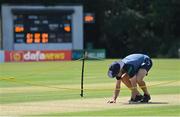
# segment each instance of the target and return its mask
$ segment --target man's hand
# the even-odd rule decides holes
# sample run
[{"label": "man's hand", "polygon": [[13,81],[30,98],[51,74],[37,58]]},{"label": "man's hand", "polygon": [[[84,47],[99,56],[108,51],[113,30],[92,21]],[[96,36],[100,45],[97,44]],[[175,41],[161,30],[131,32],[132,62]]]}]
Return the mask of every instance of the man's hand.
[{"label": "man's hand", "polygon": [[107,101],[107,103],[116,103],[116,100],[112,99],[112,100]]}]

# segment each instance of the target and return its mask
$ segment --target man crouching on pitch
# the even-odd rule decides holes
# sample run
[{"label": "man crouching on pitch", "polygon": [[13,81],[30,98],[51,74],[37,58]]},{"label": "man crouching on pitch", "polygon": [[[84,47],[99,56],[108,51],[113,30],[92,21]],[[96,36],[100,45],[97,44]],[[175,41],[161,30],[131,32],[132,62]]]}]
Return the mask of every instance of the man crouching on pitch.
[{"label": "man crouching on pitch", "polygon": [[[129,101],[129,103],[138,102],[142,102],[147,103],[151,98],[146,86],[145,82],[143,81],[144,77],[148,74],[148,72],[152,66],[152,60],[147,55],[141,54],[132,54],[119,61],[113,62],[110,66],[108,72],[108,76],[111,78],[115,78],[117,79],[116,84],[116,86],[112,100],[109,100],[108,103],[116,103],[116,100],[119,94],[120,90],[121,80],[130,90],[131,88],[131,98]],[[142,96],[137,89],[137,83],[144,93],[144,95]]]}]

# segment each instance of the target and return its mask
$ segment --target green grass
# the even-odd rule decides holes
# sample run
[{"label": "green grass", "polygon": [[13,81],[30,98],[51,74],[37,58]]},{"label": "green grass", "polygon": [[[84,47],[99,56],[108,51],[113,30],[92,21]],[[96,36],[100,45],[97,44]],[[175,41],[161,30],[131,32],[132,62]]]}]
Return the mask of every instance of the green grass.
[{"label": "green grass", "polygon": [[[34,102],[54,100],[80,99],[80,91],[81,69],[81,61],[75,61],[73,62],[42,62],[34,63],[36,62],[18,63],[0,63],[0,104],[15,104],[21,102]],[[99,98],[108,97],[112,96],[114,85],[110,87],[106,86],[108,84],[114,84],[115,80],[107,77],[107,73],[108,65],[112,63],[116,59],[112,60],[96,61],[86,61],[85,64],[84,83],[84,87],[91,85],[91,90],[88,89],[84,91],[85,95],[85,98]],[[159,82],[180,81],[180,59],[153,59],[153,66],[148,75],[145,79],[146,82]],[[78,115],[76,116],[85,115],[94,115],[95,112],[97,115],[107,116],[110,115],[137,115],[135,116],[142,115],[146,116],[157,115],[179,115],[179,106],[172,106],[168,105],[161,108],[141,108],[141,111],[137,113],[138,109],[134,108],[133,111],[130,109],[117,109],[105,110],[94,112],[94,111],[87,112],[65,113],[61,114],[57,112],[58,113],[51,113],[54,115],[58,114],[63,115]],[[172,86],[165,86],[160,84],[156,86],[150,86],[149,90],[152,96],[162,94],[180,94],[180,89],[179,85]],[[30,92],[26,91],[22,92],[12,92],[18,88],[23,89],[30,87],[37,87],[42,89],[46,88],[48,90],[37,91],[35,90]],[[124,86],[121,92],[121,96],[130,96],[130,91]],[[71,89],[61,89],[51,88],[52,85],[61,87],[65,86]],[[15,83],[11,80],[1,80],[4,79],[8,79],[13,76],[15,79]],[[10,88],[11,92],[7,92],[1,93],[8,88]],[[102,84],[102,87],[97,90],[95,88]]]},{"label": "green grass", "polygon": [[[32,92],[14,93],[9,93],[1,94],[0,99],[0,104],[14,103],[21,102],[42,101],[49,100],[58,100],[75,99],[79,99],[80,97],[80,91],[76,90],[65,90],[67,91],[61,90],[57,91],[56,89],[56,91],[52,91],[36,92],[37,91]],[[176,86],[173,86],[169,87],[158,87],[160,88],[154,87],[150,88],[151,95],[168,94],[180,94],[180,87]],[[92,90],[86,90],[84,95],[85,95],[86,98],[99,98],[108,97],[112,95],[112,90]],[[128,89],[126,90],[121,91],[121,97],[125,96],[129,96],[130,95],[130,91]]]},{"label": "green grass", "polygon": [[116,116],[140,116],[138,115],[145,116],[153,116],[151,115],[156,116],[180,116],[180,107],[179,105],[177,106],[165,106],[149,108],[150,107],[144,108],[122,109],[111,109],[100,111],[92,111],[76,112],[60,113],[51,113],[43,115],[41,116],[51,116],[49,115],[54,116],[88,116],[86,115],[91,116],[113,116],[111,115]]}]

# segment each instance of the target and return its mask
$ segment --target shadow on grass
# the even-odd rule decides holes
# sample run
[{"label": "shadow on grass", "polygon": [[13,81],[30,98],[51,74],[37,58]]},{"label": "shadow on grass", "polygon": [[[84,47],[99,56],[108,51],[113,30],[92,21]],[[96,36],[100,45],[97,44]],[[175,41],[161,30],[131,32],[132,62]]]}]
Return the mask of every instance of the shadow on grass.
[{"label": "shadow on grass", "polygon": [[126,105],[139,104],[170,104],[167,102],[150,102],[146,103],[138,102],[134,102],[132,103],[124,103],[122,104]]}]

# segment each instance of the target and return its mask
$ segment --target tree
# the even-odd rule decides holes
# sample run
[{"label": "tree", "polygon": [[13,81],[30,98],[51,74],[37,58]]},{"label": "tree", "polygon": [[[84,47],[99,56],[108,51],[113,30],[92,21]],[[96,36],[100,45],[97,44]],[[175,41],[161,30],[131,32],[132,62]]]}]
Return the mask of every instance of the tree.
[{"label": "tree", "polygon": [[[107,57],[123,57],[131,53],[145,53],[153,57],[178,57],[178,50],[180,47],[180,36],[179,32],[180,28],[180,0],[60,0],[38,0],[40,1],[34,0],[1,0],[0,3],[36,3],[45,5],[49,5],[74,4],[82,4],[84,7],[84,12],[91,12],[95,13],[95,17],[94,34],[94,39],[91,40],[95,47],[96,48],[105,48],[107,52]],[[86,39],[84,43],[87,43]]]}]

